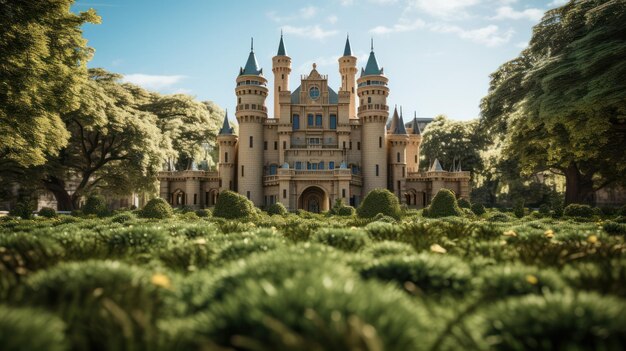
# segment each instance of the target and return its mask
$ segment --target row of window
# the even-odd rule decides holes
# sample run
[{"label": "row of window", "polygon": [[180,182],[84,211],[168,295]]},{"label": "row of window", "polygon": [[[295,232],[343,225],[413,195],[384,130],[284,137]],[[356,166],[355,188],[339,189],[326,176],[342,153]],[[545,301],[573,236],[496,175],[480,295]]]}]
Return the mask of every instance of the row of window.
[{"label": "row of window", "polygon": [[[307,127],[313,127],[322,128],[323,124],[323,116],[320,114],[315,115],[313,114],[307,114]],[[300,117],[297,113],[292,116],[292,126],[293,130],[300,130]],[[337,129],[337,117],[334,113],[329,116],[329,129]]]}]

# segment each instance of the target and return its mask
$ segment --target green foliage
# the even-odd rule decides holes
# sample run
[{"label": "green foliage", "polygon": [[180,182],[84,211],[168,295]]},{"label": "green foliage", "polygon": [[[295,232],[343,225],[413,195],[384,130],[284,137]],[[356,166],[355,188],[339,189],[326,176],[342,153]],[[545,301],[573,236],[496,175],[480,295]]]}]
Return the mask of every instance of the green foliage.
[{"label": "green foliage", "polygon": [[358,216],[362,218],[372,218],[381,213],[384,215],[397,219],[401,217],[400,205],[397,197],[387,189],[374,189],[367,194],[357,210]]},{"label": "green foliage", "polygon": [[81,209],[84,215],[96,215],[101,216],[105,215],[108,211],[108,207],[106,201],[103,196],[99,195],[91,195],[87,197],[85,204]]},{"label": "green foliage", "polygon": [[278,202],[276,202],[268,207],[267,212],[271,215],[278,215],[282,216],[288,213],[287,209],[285,207],[282,203]]},{"label": "green foliage", "polygon": [[48,207],[43,207],[39,210],[38,214],[40,217],[49,218],[56,218],[57,216],[56,210],[52,208]]},{"label": "green foliage", "polygon": [[103,239],[108,247],[111,254],[121,254],[130,251],[136,253],[147,252],[165,245],[167,241],[167,233],[163,230],[158,228],[134,227],[130,227],[113,230],[105,234]]},{"label": "green foliage", "polygon": [[428,209],[427,216],[431,218],[437,218],[451,216],[462,216],[463,214],[462,210],[458,206],[456,198],[453,192],[447,189],[441,188],[437,193],[433,199],[431,204]]},{"label": "green foliage", "polygon": [[487,220],[491,222],[509,222],[513,221],[513,218],[505,213],[499,212],[492,212],[488,215]]},{"label": "green foliage", "polygon": [[471,204],[468,200],[464,198],[461,198],[457,200],[457,203],[460,208],[471,209]]},{"label": "green foliage", "polygon": [[130,212],[123,212],[116,215],[111,218],[111,221],[117,223],[123,223],[134,220],[135,218],[135,216]]},{"label": "green foliage", "polygon": [[44,311],[30,308],[13,308],[0,305],[0,339],[2,342],[2,350],[7,351],[63,351],[67,350],[67,343],[64,336],[65,326],[62,320],[51,314]]},{"label": "green foliage", "polygon": [[386,256],[392,256],[397,257],[408,256],[414,254],[415,250],[408,244],[403,243],[394,241],[381,241],[368,246],[363,252],[364,254],[372,256],[374,258],[380,258]]},{"label": "green foliage", "polygon": [[563,204],[561,200],[560,199],[556,199],[551,203],[552,213],[552,217],[555,218],[560,218],[563,216],[564,212]]},{"label": "green foliage", "polygon": [[565,290],[566,285],[556,272],[548,269],[540,269],[530,266],[518,265],[502,265],[489,267],[481,271],[476,283],[480,288],[481,294],[486,298],[490,299],[529,294],[547,294]]},{"label": "green foliage", "polygon": [[609,234],[616,235],[622,235],[626,234],[626,224],[613,222],[614,221],[606,221],[603,225],[603,230]]},{"label": "green foliage", "polygon": [[594,212],[592,208],[588,205],[584,204],[570,204],[565,207],[563,214],[566,216],[572,217],[589,218],[594,217]]},{"label": "green foliage", "polygon": [[141,212],[141,217],[146,218],[153,218],[160,219],[172,217],[173,211],[170,205],[163,198],[159,198],[152,199],[146,204]]},{"label": "green foliage", "polygon": [[369,238],[366,232],[360,229],[353,228],[355,229],[323,229],[316,232],[311,241],[325,244],[339,249],[345,251],[349,251],[353,252],[358,251],[369,243]]},{"label": "green foliage", "polygon": [[344,199],[337,198],[339,199],[336,199],[335,203],[329,212],[330,214],[340,216],[352,216],[356,213],[356,209],[354,207],[346,205],[343,200]]},{"label": "green foliage", "polygon": [[364,229],[366,230],[372,239],[377,240],[396,240],[400,237],[401,233],[400,228],[396,226],[391,223],[380,221],[375,221],[366,225]]},{"label": "green foliage", "polygon": [[481,216],[486,213],[486,211],[484,205],[479,203],[475,203],[471,205],[471,210],[475,215],[480,216]]},{"label": "green foliage", "polygon": [[199,209],[195,211],[195,213],[198,217],[203,218],[207,218],[211,216],[211,212],[209,210],[205,209]]},{"label": "green foliage", "polygon": [[552,350],[556,349],[567,350],[619,350],[623,344],[626,333],[626,308],[622,300],[590,293],[577,293],[549,294],[544,296],[532,295],[516,298],[512,298],[496,304],[485,313],[487,325],[483,338],[492,340],[491,350],[522,350],[537,349]]},{"label": "green foliage", "polygon": [[525,214],[525,212],[524,201],[521,199],[517,199],[519,200],[516,200],[513,211],[515,216],[518,218],[523,218]]},{"label": "green foliage", "polygon": [[33,216],[33,212],[35,209],[34,205],[29,201],[23,201],[15,204],[15,205],[9,212],[9,216],[19,217],[23,219],[31,219]]},{"label": "green foliage", "polygon": [[251,218],[255,213],[254,207],[253,203],[244,196],[232,191],[225,191],[220,193],[213,212],[213,216],[228,219],[244,219]]},{"label": "green foliage", "polygon": [[539,208],[539,212],[543,217],[547,217],[551,215],[550,205],[546,204],[541,204]]}]

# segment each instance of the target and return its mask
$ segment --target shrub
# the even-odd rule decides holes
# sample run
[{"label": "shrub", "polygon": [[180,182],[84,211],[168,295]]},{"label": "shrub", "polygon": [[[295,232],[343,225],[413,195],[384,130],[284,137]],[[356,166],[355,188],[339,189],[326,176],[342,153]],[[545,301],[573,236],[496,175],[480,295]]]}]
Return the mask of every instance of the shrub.
[{"label": "shrub", "polygon": [[620,350],[625,342],[626,328],[626,306],[623,301],[612,297],[606,297],[593,293],[561,293],[542,296],[534,295],[508,299],[497,304],[486,313],[487,326],[483,338],[492,341],[491,350],[529,350],[533,349],[552,350]]},{"label": "shrub", "polygon": [[361,276],[367,279],[374,278],[386,281],[392,281],[406,287],[405,283],[409,282],[416,286],[416,290],[429,294],[440,294],[445,293],[458,294],[462,294],[466,292],[470,286],[472,275],[470,267],[461,259],[453,256],[446,256],[431,254],[420,254],[406,257],[384,257],[369,264],[360,271]]},{"label": "shrub", "polygon": [[523,199],[519,199],[515,201],[515,202],[513,210],[515,216],[520,219],[524,217],[525,214],[524,201]]},{"label": "shrub", "polygon": [[353,216],[356,214],[356,210],[354,207],[350,206],[343,206],[337,210],[336,215],[341,216]]},{"label": "shrub", "polygon": [[65,325],[61,319],[45,311],[28,308],[11,308],[0,305],[0,340],[2,344],[2,350],[9,351],[63,351],[68,349],[64,334]]},{"label": "shrub", "polygon": [[205,209],[199,209],[195,211],[195,213],[196,215],[201,218],[205,218],[210,217],[211,214],[209,210]]},{"label": "shrub", "polygon": [[456,198],[452,191],[448,189],[443,188],[438,191],[429,207],[427,212],[427,216],[433,218],[437,218],[451,216],[462,216],[463,214],[462,210],[458,206]]},{"label": "shrub", "polygon": [[619,235],[620,234],[626,234],[626,224],[618,223],[611,221],[606,221],[603,225],[603,229],[609,234]]},{"label": "shrub", "polygon": [[461,198],[457,200],[457,203],[460,208],[462,208],[471,209],[471,204],[468,200],[464,198]]},{"label": "shrub", "polygon": [[561,291],[567,286],[555,271],[548,269],[541,269],[531,266],[526,266],[518,264],[513,265],[499,265],[486,268],[481,271],[476,283],[483,296],[489,298],[505,298],[511,296],[530,294],[540,294]]},{"label": "shrub", "polygon": [[563,202],[559,199],[554,199],[551,204],[552,212],[552,217],[555,218],[561,218],[563,215],[564,210],[563,207]]},{"label": "shrub", "polygon": [[192,241],[190,240],[179,241],[160,250],[158,254],[159,259],[169,268],[178,270],[189,271],[193,271],[197,269],[206,267],[214,260],[215,250],[212,246],[208,245],[206,240],[202,239],[197,239]]},{"label": "shrub", "polygon": [[626,218],[626,205],[621,206],[618,210],[617,213],[617,214],[621,216],[625,216]]},{"label": "shrub", "polygon": [[487,220],[491,222],[510,222],[514,219],[512,217],[504,213],[500,212],[493,212],[488,215]]},{"label": "shrub", "polygon": [[113,230],[103,236],[103,238],[109,248],[109,252],[115,254],[122,254],[127,252],[138,253],[142,253],[149,252],[153,249],[157,249],[166,245],[168,234],[164,230],[157,228],[141,226],[133,227],[131,227]]},{"label": "shrub", "polygon": [[472,203],[471,209],[474,214],[478,216],[480,216],[486,213],[486,211],[484,205],[479,203],[474,203],[473,205]]},{"label": "shrub", "polygon": [[271,251],[284,246],[284,241],[274,237],[253,237],[253,238],[242,240],[238,240],[231,243],[221,250],[218,255],[218,261],[222,261],[234,260],[244,258],[254,253]]},{"label": "shrub", "polygon": [[225,191],[220,193],[213,212],[213,216],[228,219],[232,219],[251,218],[255,213],[254,207],[253,203],[244,196],[232,191]]},{"label": "shrub", "polygon": [[594,213],[593,208],[588,205],[584,204],[570,204],[564,208],[563,214],[570,217],[589,218],[593,217]]},{"label": "shrub", "polygon": [[179,216],[183,219],[192,221],[194,220],[198,220],[199,218],[195,212],[196,211],[193,211],[189,212],[184,212]]},{"label": "shrub", "polygon": [[128,212],[124,212],[116,215],[111,218],[111,221],[115,223],[124,223],[131,220],[135,219],[135,217],[132,213]]},{"label": "shrub", "polygon": [[400,235],[400,228],[390,223],[379,221],[375,221],[366,225],[364,229],[368,232],[371,238],[375,240],[398,240]]},{"label": "shrub", "polygon": [[371,218],[380,213],[384,215],[399,219],[401,216],[401,211],[399,202],[397,197],[387,189],[374,189],[367,194],[362,203],[357,210],[358,216],[362,218]]},{"label": "shrub", "polygon": [[35,209],[31,201],[25,201],[23,202],[19,202],[9,211],[9,215],[15,217],[19,217],[23,219],[31,219],[33,215],[33,212]]},{"label": "shrub", "polygon": [[194,208],[192,206],[188,205],[183,205],[176,208],[177,213],[178,212],[184,214],[192,212],[194,212]]},{"label": "shrub", "polygon": [[369,243],[369,238],[366,232],[360,229],[344,229],[331,228],[320,230],[313,235],[313,242],[319,242],[339,249],[345,251],[350,251],[354,252],[360,250]]},{"label": "shrub", "polygon": [[161,198],[153,198],[146,204],[141,212],[141,217],[146,218],[162,219],[171,217],[173,213],[171,206],[165,200]]},{"label": "shrub", "polygon": [[276,202],[268,207],[267,212],[268,214],[273,215],[278,215],[282,216],[287,214],[288,212],[284,205],[280,202]]},{"label": "shrub", "polygon": [[364,251],[364,253],[370,255],[375,258],[378,258],[386,256],[406,256],[414,254],[415,250],[408,244],[394,241],[382,241],[373,244],[367,247]]},{"label": "shrub", "polygon": [[550,206],[547,204],[541,204],[539,207],[539,212],[543,217],[547,217],[550,216]]},{"label": "shrub", "polygon": [[104,197],[99,195],[89,195],[86,201],[82,208],[82,213],[85,215],[91,215],[104,216],[108,213],[108,208]]},{"label": "shrub", "polygon": [[55,211],[53,208],[47,207],[43,207],[39,210],[38,215],[45,218],[53,218],[57,217],[56,209]]}]

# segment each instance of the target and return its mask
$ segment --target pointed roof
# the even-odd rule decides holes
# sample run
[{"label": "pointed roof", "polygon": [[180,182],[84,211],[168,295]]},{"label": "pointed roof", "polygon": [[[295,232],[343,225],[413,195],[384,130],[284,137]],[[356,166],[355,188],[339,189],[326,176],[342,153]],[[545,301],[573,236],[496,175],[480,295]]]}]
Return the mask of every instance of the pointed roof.
[{"label": "pointed roof", "polygon": [[421,133],[421,132],[418,121],[417,120],[416,112],[415,111],[413,120],[410,122],[409,123],[409,127],[412,128],[412,134],[416,135],[420,135]]},{"label": "pointed roof", "polygon": [[351,47],[349,40],[349,34],[347,37],[345,46],[343,56],[352,56],[352,52]]},{"label": "pointed roof", "polygon": [[377,60],[374,53],[373,46],[373,40],[372,38],[371,50],[365,69],[362,69],[361,74],[361,76],[376,75],[382,75],[383,73],[383,69],[379,67]]},{"label": "pointed roof", "polygon": [[233,133],[233,128],[231,127],[229,122],[227,110],[226,111],[223,123],[223,125],[219,132],[219,135],[232,135]]},{"label": "pointed roof", "polygon": [[443,171],[443,169],[440,163],[437,158],[436,158],[431,167],[429,171]]},{"label": "pointed roof", "polygon": [[462,172],[461,161],[460,159],[458,165],[458,166],[456,170],[456,172]]},{"label": "pointed roof", "polygon": [[278,49],[277,56],[287,56],[283,40],[283,36],[282,31],[281,29],[281,33],[279,45]]},{"label": "pointed roof", "polygon": [[253,48],[253,38],[251,41],[251,50],[246,63],[245,67],[240,69],[240,75],[262,75],[262,70],[259,66],[254,53]]},{"label": "pointed roof", "polygon": [[392,134],[407,134],[402,117],[398,115],[397,107],[395,107],[391,122],[389,129]]}]

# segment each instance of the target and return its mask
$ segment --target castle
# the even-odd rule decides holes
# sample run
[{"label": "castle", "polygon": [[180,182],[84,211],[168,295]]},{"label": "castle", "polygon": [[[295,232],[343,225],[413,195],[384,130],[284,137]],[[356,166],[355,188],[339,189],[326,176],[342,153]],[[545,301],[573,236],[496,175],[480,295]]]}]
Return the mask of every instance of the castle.
[{"label": "castle", "polygon": [[421,133],[417,117],[405,124],[402,113],[394,108],[390,122],[388,79],[379,65],[372,47],[367,63],[358,75],[357,59],[352,53],[350,42],[347,37],[343,56],[338,59],[341,86],[337,92],[328,86],[328,77],[318,72],[314,63],[310,74],[301,76],[298,88],[290,91],[291,58],[287,55],[282,34],[277,53],[272,59],[274,111],[271,117],[267,113],[268,82],[258,64],[252,47],[246,63],[237,76],[235,91],[237,101],[235,114],[239,127],[236,135],[226,115],[217,139],[219,147],[219,162],[217,172],[196,170],[164,171],[159,174],[160,196],[174,206],[212,207],[221,191],[233,190],[247,197],[258,207],[265,207],[279,201],[290,210],[302,209],[313,212],[327,211],[338,198],[355,207],[369,191],[378,188],[387,188],[409,207],[421,208],[427,205],[440,188],[452,189],[460,197],[469,198],[469,172],[462,171],[459,164],[451,171],[445,171],[436,159],[426,173],[418,171]]}]

